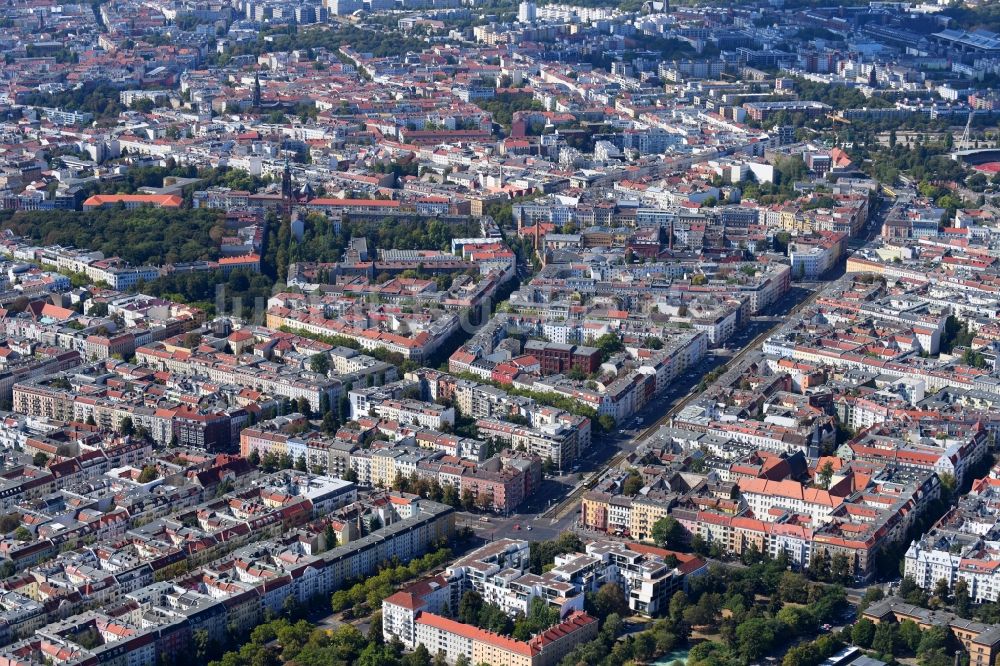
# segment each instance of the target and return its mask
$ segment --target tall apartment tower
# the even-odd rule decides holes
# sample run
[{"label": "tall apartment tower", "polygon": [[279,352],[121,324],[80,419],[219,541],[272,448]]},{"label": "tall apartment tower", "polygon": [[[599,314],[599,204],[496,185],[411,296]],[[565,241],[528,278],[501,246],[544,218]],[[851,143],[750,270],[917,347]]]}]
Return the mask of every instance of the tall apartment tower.
[{"label": "tall apartment tower", "polygon": [[533,23],[536,21],[537,13],[537,7],[535,2],[531,0],[525,0],[520,2],[518,12],[518,21],[522,23]]}]

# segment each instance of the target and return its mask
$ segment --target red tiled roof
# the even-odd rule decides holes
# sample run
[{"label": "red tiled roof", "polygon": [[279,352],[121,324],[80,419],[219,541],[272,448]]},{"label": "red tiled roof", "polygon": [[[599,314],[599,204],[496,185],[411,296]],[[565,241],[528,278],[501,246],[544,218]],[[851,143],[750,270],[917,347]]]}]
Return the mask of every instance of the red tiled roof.
[{"label": "red tiled roof", "polygon": [[183,202],[182,196],[174,195],[152,195],[130,194],[108,194],[106,195],[94,195],[88,198],[84,203],[84,207],[93,207],[121,202],[140,203],[153,205],[157,205],[163,207],[180,207]]},{"label": "red tiled roof", "polygon": [[476,627],[443,617],[432,613],[423,612],[417,617],[416,622],[458,635],[471,640],[482,642],[507,651],[529,657],[535,656],[539,650],[526,643],[480,629]]},{"label": "red tiled roof", "polygon": [[413,611],[423,607],[426,604],[412,593],[400,591],[386,598],[384,602],[394,605]]}]

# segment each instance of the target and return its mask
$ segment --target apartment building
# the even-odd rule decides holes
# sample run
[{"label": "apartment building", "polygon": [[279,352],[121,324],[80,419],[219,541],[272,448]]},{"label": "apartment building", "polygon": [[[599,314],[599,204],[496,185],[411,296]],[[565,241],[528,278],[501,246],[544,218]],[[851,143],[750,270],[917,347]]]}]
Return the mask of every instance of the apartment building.
[{"label": "apartment building", "polygon": [[897,597],[888,597],[866,608],[862,616],[877,624],[884,622],[901,622],[906,619],[915,622],[922,631],[941,626],[948,628],[957,642],[961,644],[969,656],[970,666],[991,666],[1000,653],[1000,627],[964,619],[950,612],[926,609],[906,603]]}]

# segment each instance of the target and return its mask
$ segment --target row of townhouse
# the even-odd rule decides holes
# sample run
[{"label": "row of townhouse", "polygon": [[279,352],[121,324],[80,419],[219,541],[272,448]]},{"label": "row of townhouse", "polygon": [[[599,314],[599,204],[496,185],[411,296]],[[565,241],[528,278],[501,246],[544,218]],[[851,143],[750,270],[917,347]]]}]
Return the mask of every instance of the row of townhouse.
[{"label": "row of townhouse", "polygon": [[[93,504],[81,509],[82,496],[62,489],[52,494],[44,510],[36,509],[24,515],[37,540],[5,554],[18,565],[28,561],[24,550],[50,557],[58,552],[56,559],[40,563],[4,581],[2,587],[5,598],[0,615],[0,644],[27,637],[43,625],[62,619],[85,606],[91,607],[118,602],[128,593],[150,584],[164,576],[162,570],[176,569],[188,556],[172,542],[161,542],[150,549],[151,541],[126,531],[172,512],[183,511],[215,496],[215,487],[200,488],[194,484],[178,487],[155,481],[133,487],[132,496],[139,496],[144,489],[151,500],[155,492],[162,501],[158,507],[145,503],[119,502],[117,508],[102,512],[94,510],[100,499],[93,498]],[[87,453],[89,475],[74,474],[84,456],[53,463],[49,469],[55,471],[61,488],[87,486],[100,489],[102,485],[94,475],[125,466],[142,465],[149,457],[149,446],[131,443],[132,455],[123,457],[117,448]],[[340,482],[342,487],[311,478],[313,487],[305,489],[316,510],[328,506],[331,496],[349,489],[353,498],[353,485]],[[241,467],[241,461],[227,458],[220,470]],[[54,500],[60,493],[76,501],[64,506]],[[94,454],[115,453],[114,458],[94,458]],[[260,533],[248,529],[241,532],[247,538]],[[227,544],[239,543],[240,539],[227,539]]]},{"label": "row of townhouse", "polygon": [[249,422],[250,413],[241,407],[214,410],[174,403],[158,407],[146,405],[138,401],[119,400],[82,394],[70,389],[55,388],[42,381],[19,382],[13,386],[13,411],[29,416],[67,422],[92,422],[106,430],[119,431],[125,418],[130,419],[134,427],[144,429],[155,442],[162,445],[173,443],[203,450],[228,450],[238,439],[240,430]]},{"label": "row of townhouse", "polygon": [[577,424],[559,422],[540,424],[536,427],[518,425],[513,423],[492,418],[481,418],[476,420],[476,425],[480,438],[497,442],[514,449],[523,449],[529,454],[538,457],[542,460],[551,460],[553,466],[558,469],[569,469],[590,446],[590,421],[584,417],[576,417]]},{"label": "row of townhouse", "polygon": [[843,444],[838,452],[843,459],[877,462],[888,460],[896,467],[917,472],[929,471],[941,475],[951,475],[960,486],[966,482],[969,473],[988,453],[993,435],[981,422],[966,423],[944,420],[937,420],[927,414],[922,425],[930,433],[933,429],[934,438],[928,437],[917,443],[911,443],[893,431],[893,423],[875,426],[857,440]]},{"label": "row of townhouse", "polygon": [[641,541],[648,541],[652,539],[652,528],[657,521],[669,515],[676,501],[675,497],[652,494],[645,496],[630,497],[599,491],[591,491],[584,494],[581,500],[581,524],[588,529],[624,536]]},{"label": "row of townhouse", "polygon": [[601,492],[589,492],[581,499],[581,523],[586,528],[638,539],[650,539],[653,525],[661,518],[671,515],[684,527],[689,537],[698,536],[708,544],[717,544],[723,551],[739,556],[750,547],[774,557],[784,554],[795,567],[806,567],[815,556],[832,557],[839,554],[845,557],[851,574],[864,581],[874,574],[875,557],[885,548],[904,539],[907,531],[940,494],[940,479],[933,473],[912,474],[904,470],[896,470],[885,478],[869,482],[862,488],[854,488],[856,481],[848,474],[833,477],[831,491],[810,487],[795,481],[743,477],[737,481],[738,498],[737,502],[703,501],[695,496],[682,498],[651,493],[647,496],[628,497]]},{"label": "row of townhouse", "polygon": [[244,365],[229,355],[201,352],[171,347],[157,342],[136,349],[136,362],[163,371],[168,371],[182,377],[205,378],[218,383],[235,385],[273,395],[282,396],[294,401],[303,398],[308,401],[313,412],[323,413],[340,399],[342,388],[340,380],[323,377],[261,360],[249,365]]},{"label": "row of townhouse", "polygon": [[440,615],[420,610],[413,614],[413,634],[391,635],[389,639],[395,637],[411,649],[419,645],[444,653],[445,662],[456,665],[461,659],[468,663],[486,663],[496,666],[555,666],[576,647],[594,639],[598,631],[598,623],[596,619],[580,611],[575,612],[556,625],[547,629],[525,642],[480,629],[472,625],[464,624]]},{"label": "row of townhouse", "polygon": [[[599,415],[607,415],[620,421],[626,419],[646,404],[652,396],[661,393],[677,378],[702,359],[710,343],[710,336],[704,331],[678,333],[670,336],[661,350],[636,350],[635,368],[604,388],[589,388],[582,382],[569,380],[560,374],[549,378],[537,378],[538,374],[569,371],[572,366],[592,370],[594,357],[591,348],[562,344],[529,342],[530,349],[526,345],[524,359],[536,359],[538,368],[535,372],[518,372],[513,362],[503,364],[512,366],[513,375],[508,382],[519,388],[559,394],[596,410]],[[499,362],[491,359],[503,355],[495,350],[508,335],[508,327],[517,318],[503,314],[452,354],[449,360],[449,371],[456,373],[468,373],[494,381]],[[494,404],[502,411],[505,403],[501,398],[484,396],[474,385],[455,388],[455,399],[465,399],[464,409],[474,409],[473,398],[486,401],[482,404],[491,410]],[[554,353],[547,369],[538,359],[535,350],[543,354]],[[530,366],[521,363],[526,371]]]},{"label": "row of townhouse", "polygon": [[[671,338],[664,349],[652,354],[644,354],[639,360],[639,365],[631,372],[607,385],[603,390],[588,388],[581,383],[560,378],[554,379],[539,379],[520,387],[538,391],[555,393],[575,400],[588,407],[595,409],[599,416],[610,416],[617,422],[623,422],[640,410],[655,396],[664,391],[689,368],[697,364],[708,350],[709,336],[700,331]],[[515,387],[520,384],[515,379]]]},{"label": "row of townhouse", "polygon": [[342,478],[351,470],[361,485],[372,487],[392,488],[399,479],[421,478],[455,488],[458,494],[469,492],[480,509],[505,514],[512,512],[539,488],[541,480],[541,458],[509,450],[483,461],[480,454],[470,459],[461,459],[455,455],[454,447],[437,445],[442,439],[453,443],[459,448],[472,448],[472,441],[426,430],[404,432],[396,431],[402,437],[390,446],[360,447],[358,443],[324,436],[317,432],[293,434],[284,430],[283,425],[299,420],[287,417],[279,417],[261,425],[245,429],[240,433],[241,455],[286,456],[293,460],[304,459],[309,467]]},{"label": "row of townhouse", "polygon": [[[131,356],[137,346],[165,339],[179,334],[195,325],[200,315],[189,309],[171,307],[169,315],[165,315],[163,320],[146,319],[143,314],[123,308],[109,307],[109,318],[91,317],[85,320],[72,311],[46,302],[37,313],[33,307],[20,314],[8,314],[0,320],[0,331],[9,336],[77,352],[89,360],[102,360],[116,355],[123,358]],[[127,329],[122,329],[110,316],[121,314],[129,324]],[[93,300],[87,300],[88,308]]]},{"label": "row of townhouse", "polygon": [[971,598],[978,602],[993,602],[1000,599],[1000,529],[996,520],[1000,512],[1000,474],[995,466],[988,475],[974,482],[968,495],[961,498],[956,506],[950,508],[927,533],[914,540],[906,552],[904,562],[904,575],[911,578],[921,587],[930,591],[943,580],[952,591],[960,580],[966,583]]},{"label": "row of townhouse", "polygon": [[377,328],[359,328],[339,319],[330,319],[322,312],[315,309],[292,309],[280,306],[268,307],[265,325],[276,330],[284,328],[316,335],[348,338],[367,350],[381,349],[400,354],[405,358],[419,363],[429,358],[453,334],[460,328],[460,319],[456,313],[446,313],[433,326],[409,336]]},{"label": "row of townhouse", "polygon": [[13,401],[13,388],[16,383],[33,378],[65,371],[80,365],[82,360],[80,354],[75,351],[65,351],[58,349],[35,349],[35,356],[20,363],[9,365],[0,374],[0,401]]},{"label": "row of townhouse", "polygon": [[[395,559],[406,561],[419,556],[454,533],[454,511],[449,507],[424,500],[396,497],[400,505],[399,519],[364,537],[316,555],[283,558],[269,554],[268,549],[284,549],[277,541],[236,552],[230,559],[185,575],[179,581],[150,583],[124,595],[124,602],[72,616],[37,629],[32,636],[8,646],[0,655],[8,663],[38,662],[48,657],[65,664],[126,663],[136,666],[153,666],[163,653],[180,653],[192,649],[195,635],[203,630],[210,640],[223,644],[232,631],[245,635],[270,614],[280,614],[289,597],[304,605],[378,569],[383,563]],[[96,648],[75,643],[75,637],[94,626],[106,639]],[[273,572],[257,576],[253,571]]]},{"label": "row of townhouse", "polygon": [[150,282],[160,277],[161,273],[159,268],[152,266],[132,266],[118,258],[105,258],[102,252],[52,246],[35,249],[33,258],[45,264],[53,265],[62,271],[84,274],[93,282],[107,284],[110,288],[121,291],[129,289],[141,282]]},{"label": "row of townhouse", "polygon": [[[455,421],[455,411],[453,407],[447,407],[434,403],[430,403],[407,399],[399,400],[390,399],[371,404],[367,415],[429,429],[441,430],[447,427],[454,427]],[[351,418],[356,419],[363,414],[357,414],[352,411]]]}]

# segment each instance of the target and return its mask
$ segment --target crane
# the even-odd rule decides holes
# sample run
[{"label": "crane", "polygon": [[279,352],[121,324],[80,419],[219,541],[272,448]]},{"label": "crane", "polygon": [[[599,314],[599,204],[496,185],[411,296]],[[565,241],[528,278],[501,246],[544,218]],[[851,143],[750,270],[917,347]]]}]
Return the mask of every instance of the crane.
[{"label": "crane", "polygon": [[969,144],[970,138],[971,123],[975,114],[975,109],[971,109],[969,114],[965,128],[959,144],[963,149],[967,149]]}]

